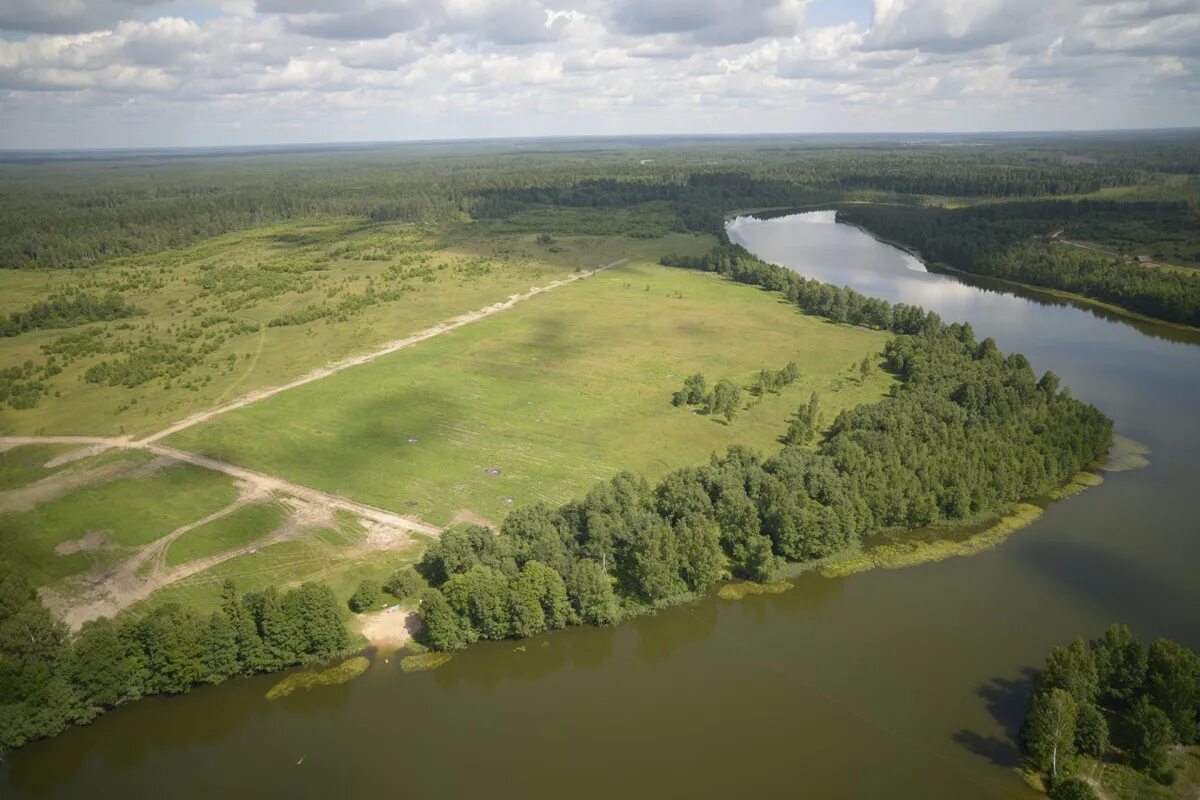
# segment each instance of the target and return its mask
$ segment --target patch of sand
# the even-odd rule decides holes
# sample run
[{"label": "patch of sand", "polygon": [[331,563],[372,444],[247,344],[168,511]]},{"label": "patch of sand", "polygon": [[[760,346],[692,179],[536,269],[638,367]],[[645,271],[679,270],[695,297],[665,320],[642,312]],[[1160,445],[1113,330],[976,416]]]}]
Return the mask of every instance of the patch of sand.
[{"label": "patch of sand", "polygon": [[88,445],[59,455],[46,462],[43,466],[47,469],[52,469],[80,460],[92,457],[100,454],[115,446],[108,443],[100,443],[98,444]]},{"label": "patch of sand", "polygon": [[361,633],[382,654],[391,654],[404,647],[421,627],[416,611],[404,608],[394,608],[359,615],[357,619]]},{"label": "patch of sand", "polygon": [[377,551],[401,549],[412,542],[410,533],[406,530],[386,523],[363,520],[367,531],[367,535],[360,548],[369,551]]}]

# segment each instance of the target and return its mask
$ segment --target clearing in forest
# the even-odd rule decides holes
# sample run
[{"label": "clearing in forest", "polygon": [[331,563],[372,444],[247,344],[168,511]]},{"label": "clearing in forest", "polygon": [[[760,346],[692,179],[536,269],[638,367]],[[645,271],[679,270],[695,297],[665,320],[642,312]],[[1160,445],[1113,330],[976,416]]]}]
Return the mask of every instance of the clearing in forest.
[{"label": "clearing in forest", "polygon": [[[804,316],[774,294],[722,281],[715,276],[635,262],[611,269],[498,315],[377,360],[238,409],[167,438],[166,443],[444,526],[465,511],[498,522],[510,507],[538,501],[561,503],[624,468],[655,478],[672,468],[704,461],[710,453],[740,443],[765,451],[774,450],[791,414],[816,390],[828,423],[839,410],[882,397],[892,379],[876,368],[864,380],[855,365],[880,351],[888,335]],[[703,372],[711,383],[726,377],[748,388],[760,368],[778,369],[795,360],[803,377],[796,383],[761,399],[749,394],[732,424],[671,404],[671,396],[689,373]]]}]

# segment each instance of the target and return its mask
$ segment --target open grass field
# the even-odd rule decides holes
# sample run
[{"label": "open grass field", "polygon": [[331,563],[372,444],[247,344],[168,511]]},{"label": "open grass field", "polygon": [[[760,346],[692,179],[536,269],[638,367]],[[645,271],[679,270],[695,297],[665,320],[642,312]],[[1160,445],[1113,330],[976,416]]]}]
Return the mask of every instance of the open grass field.
[{"label": "open grass field", "polygon": [[245,506],[232,513],[191,529],[170,544],[166,554],[166,565],[176,566],[190,561],[215,555],[223,551],[249,544],[279,527],[287,517],[287,510],[280,503],[254,503]]},{"label": "open grass field", "polygon": [[[25,510],[0,515],[3,553],[36,585],[47,585],[66,578],[98,573],[150,543],[235,501],[238,493],[233,481],[227,476],[188,465],[154,460],[138,452],[120,456],[134,467],[112,480],[101,480]],[[86,468],[85,462],[74,468]]]},{"label": "open grass field", "polygon": [[72,445],[50,444],[46,445],[32,445],[0,451],[0,492],[32,483],[55,473],[57,468],[45,466],[56,457],[78,448]]},{"label": "open grass field", "polygon": [[[705,242],[695,237],[671,236],[655,239],[616,235],[591,212],[528,214],[515,221],[428,225],[373,223],[341,219],[289,223],[223,236],[180,250],[114,260],[86,270],[0,270],[0,317],[26,310],[36,302],[81,291],[98,298],[114,292],[141,312],[126,318],[0,337],[0,365],[30,365],[44,389],[38,406],[21,410],[0,404],[0,434],[147,434],[199,409],[209,408],[251,390],[284,383],[328,362],[361,352],[588,267],[629,256],[655,258],[672,249],[701,249]],[[666,232],[653,211],[643,214],[643,235]],[[107,379],[87,372],[104,362],[119,366]],[[539,231],[556,232],[552,242],[538,241]]]},{"label": "open grass field", "polygon": [[[457,520],[501,521],[509,507],[539,500],[560,504],[624,468],[654,477],[678,466],[700,462],[731,444],[747,444],[766,451],[776,448],[790,415],[817,390],[828,422],[840,409],[882,397],[892,379],[877,369],[862,381],[855,364],[880,351],[887,335],[806,317],[773,295],[703,274],[661,267],[642,260],[612,269],[451,333],[228,414],[168,438],[167,443],[442,525]],[[794,359],[803,377],[780,393],[751,399],[732,424],[670,405],[671,395],[686,375],[701,370],[711,383],[725,377],[746,385],[761,368],[778,369]]]},{"label": "open grass field", "polygon": [[[887,335],[806,317],[774,295],[705,274],[657,266],[657,256],[668,251],[701,251],[709,243],[701,237],[671,234],[657,238],[558,235],[548,242],[522,230],[578,226],[605,233],[603,216],[589,211],[564,220],[536,214],[480,224],[480,235],[525,248],[486,280],[459,282],[453,265],[427,283],[426,293],[359,309],[340,322],[321,317],[292,325],[266,325],[287,308],[285,294],[248,303],[260,326],[254,336],[273,345],[250,357],[240,380],[231,372],[190,390],[161,377],[137,387],[106,387],[84,381],[28,412],[5,411],[5,425],[27,413],[87,435],[118,432],[104,425],[105,410],[78,405],[114,393],[148,393],[115,418],[141,421],[126,433],[155,431],[192,408],[204,409],[245,390],[294,378],[309,369],[522,291],[603,259],[629,261],[401,350],[232,411],[168,437],[169,445],[440,525],[462,522],[501,523],[509,507],[539,500],[561,503],[624,468],[655,477],[736,443],[773,451],[793,411],[818,391],[826,424],[843,408],[882,397],[892,379],[877,368],[862,378],[857,363],[878,354]],[[321,579],[346,599],[364,577],[384,581],[399,566],[415,562],[423,548],[421,537],[315,502],[143,450],[114,449],[87,457],[59,460],[79,445],[38,443],[0,452],[0,544],[4,555],[46,593],[47,602],[74,625],[102,613],[135,613],[174,600],[205,611],[218,605],[223,581],[233,578],[242,592]],[[795,360],[802,376],[792,385],[760,398],[748,391],[733,423],[670,404],[672,394],[692,371],[750,386],[758,370],[779,368]],[[159,299],[132,323],[178,333],[191,325],[172,321],[186,303]],[[380,248],[422,247],[413,234],[377,228],[367,235]],[[206,271],[189,257],[227,258],[226,243],[178,254],[180,271]],[[459,229],[434,254],[463,253],[474,239]],[[127,321],[92,324],[106,337]],[[268,235],[261,231],[236,238],[241,248]],[[390,317],[411,301],[413,316]],[[14,338],[63,335],[42,331]]]}]

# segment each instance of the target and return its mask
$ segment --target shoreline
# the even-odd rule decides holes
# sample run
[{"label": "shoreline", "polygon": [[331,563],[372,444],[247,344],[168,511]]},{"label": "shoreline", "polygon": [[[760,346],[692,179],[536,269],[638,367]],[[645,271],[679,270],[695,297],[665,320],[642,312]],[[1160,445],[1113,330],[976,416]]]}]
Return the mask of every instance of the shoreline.
[{"label": "shoreline", "polygon": [[927,268],[936,273],[985,279],[1031,291],[1043,293],[1059,299],[1073,301],[1092,308],[1097,308],[1134,321],[1158,325],[1185,332],[1200,334],[1200,326],[1194,326],[1184,323],[1175,322],[1154,317],[1101,300],[1084,295],[1064,290],[1030,284],[1008,278],[998,277],[970,271],[935,262],[923,262]]},{"label": "shoreline", "polygon": [[1191,333],[1200,333],[1200,327],[1162,319],[1116,305],[1106,301],[1073,292],[976,272],[925,259],[918,250],[899,242],[880,236],[856,223],[838,220],[838,224],[846,224],[859,230],[877,241],[899,249],[920,260],[927,270],[934,273],[988,280],[1061,299],[1073,301],[1092,308],[1098,308],[1122,317],[1141,322],[1158,325]]}]

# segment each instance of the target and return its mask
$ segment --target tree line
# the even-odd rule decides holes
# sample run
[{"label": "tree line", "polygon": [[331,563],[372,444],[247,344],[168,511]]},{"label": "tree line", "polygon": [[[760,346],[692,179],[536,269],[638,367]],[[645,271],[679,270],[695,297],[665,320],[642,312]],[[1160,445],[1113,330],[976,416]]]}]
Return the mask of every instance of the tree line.
[{"label": "tree line", "polygon": [[683,229],[720,234],[723,215],[737,209],[799,205],[854,199],[909,201],[916,195],[1016,198],[1093,192],[1106,187],[1154,184],[1159,174],[1194,170],[1194,141],[1156,142],[1148,135],[1117,147],[1108,142],[1097,163],[1061,164],[1064,142],[981,143],[948,147],[945,143],[849,142],[715,142],[654,148],[647,160],[625,143],[611,143],[582,158],[568,146],[531,152],[522,146],[422,145],[370,148],[357,151],[275,154],[248,159],[244,156],[124,158],[69,164],[70,180],[64,180],[64,167],[51,162],[0,165],[0,268],[82,268],[123,256],[165,251],[221,235],[289,220],[334,216],[374,221],[455,221],[468,214],[477,219],[497,219],[535,207],[564,206],[610,208],[664,200],[672,206]]},{"label": "tree line", "polygon": [[970,272],[1076,293],[1171,322],[1200,325],[1200,274],[1145,266],[1106,254],[1043,241],[1036,237],[1064,230],[1066,235],[1101,241],[1113,240],[1135,248],[1144,244],[1148,249],[1161,240],[1190,235],[1190,242],[1200,251],[1200,217],[1183,202],[1043,201],[975,206],[962,209],[885,205],[847,207],[838,211],[838,219],[858,225],[876,235],[917,249],[924,258]]},{"label": "tree line", "polygon": [[496,535],[482,528],[448,532],[428,550],[419,568],[433,588],[423,594],[420,609],[426,643],[437,649],[455,649],[479,638],[503,638],[574,623],[604,624],[701,593],[728,576],[767,581],[783,564],[825,558],[876,532],[973,518],[1056,488],[1101,455],[1111,442],[1112,423],[1093,407],[1072,398],[1051,372],[1037,378],[1022,355],[1003,356],[990,339],[977,342],[969,325],[948,325],[918,308],[891,305],[811,281],[727,245],[697,261],[732,277],[783,291],[800,308],[836,312],[839,318],[899,332],[884,348],[885,365],[900,381],[885,400],[842,412],[814,449],[803,446],[818,410],[816,400],[804,408],[807,428],[770,458],[736,445],[704,465],[675,470],[655,485],[627,472],[596,485],[585,497],[556,508],[541,503],[512,510]]},{"label": "tree line", "polygon": [[140,618],[98,619],[85,623],[74,638],[40,601],[32,587],[8,565],[0,562],[0,753],[42,737],[56,735],[71,725],[86,724],[108,710],[148,695],[187,693],[193,686],[218,683],[235,676],[274,671],[295,665],[324,660],[344,651],[350,643],[334,593],[326,584],[308,583],[282,593],[273,588],[240,596],[232,582],[225,582],[220,609],[206,616],[173,602],[157,607]]},{"label": "tree line", "polygon": [[1161,784],[1170,785],[1177,778],[1169,757],[1172,746],[1200,744],[1200,655],[1175,641],[1161,638],[1144,647],[1124,625],[1114,625],[1102,636],[1089,642],[1077,637],[1070,645],[1053,649],[1036,678],[1033,698],[1021,732],[1025,756],[1031,766],[1046,777],[1052,798],[1096,798],[1095,791],[1077,775],[1086,769],[1087,759],[1120,761]]}]

